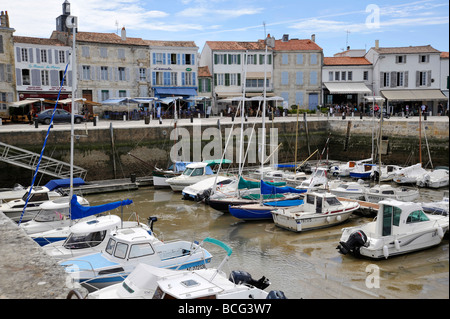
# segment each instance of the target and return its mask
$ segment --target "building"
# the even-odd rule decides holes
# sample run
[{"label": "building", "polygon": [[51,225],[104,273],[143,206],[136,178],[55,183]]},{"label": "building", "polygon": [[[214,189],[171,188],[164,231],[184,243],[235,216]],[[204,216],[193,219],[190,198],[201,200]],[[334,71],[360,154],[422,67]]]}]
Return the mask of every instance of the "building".
[{"label": "building", "polygon": [[446,103],[443,103],[443,105],[446,105],[446,110],[448,110],[449,87],[449,52],[441,52],[440,58],[441,64],[441,68],[440,66],[441,71],[440,80],[440,88],[443,93],[446,97],[447,99]]},{"label": "building", "polygon": [[198,71],[198,48],[194,42],[190,41],[165,41],[145,40],[145,43],[148,45],[151,77],[151,96],[161,99],[175,97],[182,97],[184,101],[182,106],[185,110],[194,104],[194,99],[197,95]]},{"label": "building", "polygon": [[274,94],[281,96],[288,105],[299,105],[301,109],[317,110],[317,106],[322,105],[322,74],[323,52],[322,48],[315,43],[315,34],[309,39],[289,39],[289,35],[284,35],[282,39],[275,41],[274,54],[273,76]]},{"label": "building", "polygon": [[374,48],[373,46],[367,53],[365,57],[373,64],[373,90],[375,95],[380,95],[385,98],[388,112],[393,113],[401,113],[405,108],[407,104],[416,115],[421,105],[426,105],[429,111],[436,115],[439,103],[447,100],[441,89],[440,81],[441,73],[441,52],[435,49],[430,45],[420,46],[398,47],[380,47],[377,40]]},{"label": "building", "polygon": [[[262,96],[264,91],[264,78],[266,78],[266,92],[267,96],[273,96],[273,59],[272,50],[268,47],[267,54],[267,64],[264,63],[266,52],[266,48],[264,41],[250,42],[224,41],[207,41],[201,53],[200,64],[203,67],[208,67],[212,77],[212,98],[215,112],[226,111],[226,107],[230,105],[231,99],[242,97],[245,89],[245,97],[252,97]],[[231,107],[236,107],[239,102],[231,102]],[[257,108],[257,103],[254,104],[251,108]]]},{"label": "building", "polygon": [[[198,69],[198,104],[202,104],[206,113],[210,106],[212,107],[212,75],[210,71],[208,66],[199,66]],[[210,113],[207,113],[209,115],[217,114],[217,110],[210,109]]]},{"label": "building", "polygon": [[1,11],[0,18],[0,118],[5,118],[9,117],[8,103],[15,101],[17,94],[16,88],[15,73],[14,53],[13,34],[15,30],[9,26],[9,19],[7,11]]},{"label": "building", "polygon": [[[348,56],[340,54],[332,57],[324,57],[323,67],[322,72],[324,105],[329,106],[348,106],[350,110],[366,111],[364,107],[366,103],[364,96],[372,96],[372,64],[363,56],[354,56],[347,51]],[[362,51],[362,55],[365,55],[365,50],[357,50]]]}]

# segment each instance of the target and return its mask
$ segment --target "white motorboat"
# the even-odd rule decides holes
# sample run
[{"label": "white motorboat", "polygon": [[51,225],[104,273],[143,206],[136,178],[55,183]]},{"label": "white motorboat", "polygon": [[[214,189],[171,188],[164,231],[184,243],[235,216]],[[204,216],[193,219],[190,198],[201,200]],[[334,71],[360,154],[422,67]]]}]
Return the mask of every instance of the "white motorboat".
[{"label": "white motorboat", "polygon": [[346,228],[344,228],[337,249],[344,255],[349,253],[355,256],[363,256],[376,259],[387,258],[391,256],[403,254],[432,247],[440,244],[449,226],[449,216],[431,215],[424,213],[420,204],[411,202],[404,202],[393,200],[381,200],[376,220],[367,224]]},{"label": "white motorboat", "polygon": [[440,201],[436,201],[424,203],[421,203],[423,209],[426,213],[439,215],[448,216],[449,214],[449,192],[448,190],[444,192],[443,199]]},{"label": "white motorboat", "polygon": [[64,267],[66,272],[71,275],[73,279],[81,283],[89,281],[89,286],[100,288],[120,282],[132,272],[139,263],[143,263],[162,268],[175,269],[181,270],[196,267],[201,268],[211,261],[212,255],[206,250],[195,243],[183,241],[162,242],[143,228],[139,227],[132,228],[120,228],[111,231],[108,237],[108,241],[105,249],[98,253],[84,255],[77,258],[60,261],[59,264]]},{"label": "white motorboat", "polygon": [[[61,234],[68,236],[65,240],[55,241],[42,247],[45,252],[53,258],[57,260],[63,260],[100,252],[106,248],[106,246],[110,232],[119,228],[130,228],[139,227],[152,234],[152,227],[135,221],[123,221],[118,215],[108,215],[91,218],[87,220],[81,221],[66,229],[61,230]],[[155,217],[152,222],[156,220]]]},{"label": "white motorboat", "polygon": [[414,165],[406,167],[401,169],[396,172],[393,178],[393,181],[399,184],[416,184],[419,179],[428,172],[423,168],[422,167],[420,163]]},{"label": "white motorboat", "polygon": [[191,163],[189,162],[176,162],[171,165],[165,170],[158,168],[157,168],[152,172],[153,182],[153,186],[156,188],[169,188],[170,186],[166,181],[167,179],[181,175],[184,170],[185,170],[187,165]]},{"label": "white motorboat", "polygon": [[268,293],[263,290],[270,285],[270,281],[264,277],[258,280],[254,280],[249,273],[241,271],[232,271],[228,279],[222,270],[223,266],[228,259],[232,252],[231,248],[216,239],[210,238],[206,238],[203,242],[211,242],[219,245],[226,250],[227,254],[221,263],[217,268],[213,268],[193,270],[175,270],[163,269],[143,264],[139,264],[133,272],[121,283],[104,288],[90,293],[86,298],[91,299],[186,299],[287,299],[282,291],[271,291]]},{"label": "white motorboat", "polygon": [[350,176],[350,172],[363,163],[368,161],[372,161],[372,159],[364,159],[366,160],[354,161],[349,161],[345,163],[336,165],[331,165],[330,168],[330,172],[333,176],[337,176],[346,177]]},{"label": "white motorboat", "polygon": [[310,178],[309,178],[305,180],[298,186],[296,186],[297,189],[309,191],[314,191],[318,189],[318,188],[322,188],[325,189],[327,185],[328,181],[327,174],[327,169],[325,168],[319,167],[311,174]]},{"label": "white motorboat", "polygon": [[215,176],[207,178],[196,183],[192,185],[186,187],[182,190],[182,194],[184,199],[191,199],[197,201],[203,200],[209,196],[213,187],[219,189],[223,188],[224,185],[228,185],[235,179],[231,177],[216,175]]},{"label": "white motorboat", "polygon": [[363,185],[362,180],[357,181],[359,182],[343,182],[339,183],[336,187],[330,187],[329,190],[331,193],[339,197],[343,197],[345,198],[359,200],[364,199],[364,196],[367,190],[367,186]]},{"label": "white motorboat", "polygon": [[393,199],[401,201],[414,201],[419,197],[419,193],[418,189],[403,187],[394,187],[388,184],[383,184],[381,185],[375,185],[374,187],[368,188],[364,196],[366,201],[370,202],[377,203],[382,200],[387,199]]},{"label": "white motorboat", "polygon": [[369,179],[372,173],[373,173],[377,166],[375,164],[361,163],[361,164],[356,166],[350,173],[349,176],[353,178],[362,179]]},{"label": "white motorboat", "polygon": [[297,232],[313,229],[332,226],[346,221],[354,211],[358,209],[360,205],[355,201],[338,200],[336,195],[328,193],[307,193],[302,205],[286,208],[282,208],[272,211],[272,215],[275,225]]},{"label": "white motorboat", "polygon": [[179,176],[173,177],[166,180],[166,183],[170,186],[173,191],[182,191],[186,187],[208,178],[214,176],[214,172],[208,163],[202,162],[197,163],[192,163],[187,166],[185,171]]},{"label": "white motorboat", "polygon": [[446,169],[436,169],[431,172],[428,172],[421,176],[417,178],[417,183],[416,181],[417,186],[421,187],[436,188],[447,187],[449,184],[449,171]]},{"label": "white motorboat", "polygon": [[370,178],[378,181],[385,182],[392,181],[396,174],[403,167],[396,165],[386,165],[381,167],[381,176],[380,178],[379,170],[379,166],[374,167],[373,171],[371,173]]},{"label": "white motorboat", "polygon": [[302,182],[307,180],[310,176],[303,172],[296,172],[298,173],[287,175],[284,181],[285,181],[287,186],[294,187],[300,186]]},{"label": "white motorboat", "polygon": [[[67,227],[72,225],[73,221],[70,217],[70,202],[68,197],[64,197],[54,200],[45,202],[40,205],[40,210],[32,220],[24,222],[19,225],[28,235],[50,231],[59,228]],[[83,206],[88,206],[89,202],[83,197],[77,196],[78,203]]]}]

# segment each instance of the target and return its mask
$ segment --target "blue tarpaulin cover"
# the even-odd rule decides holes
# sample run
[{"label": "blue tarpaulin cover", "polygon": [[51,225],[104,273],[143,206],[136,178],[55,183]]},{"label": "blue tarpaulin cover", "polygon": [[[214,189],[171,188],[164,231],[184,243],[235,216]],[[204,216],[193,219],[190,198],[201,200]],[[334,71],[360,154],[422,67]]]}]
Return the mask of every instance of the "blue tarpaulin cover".
[{"label": "blue tarpaulin cover", "polygon": [[287,186],[282,187],[278,187],[272,186],[268,184],[263,181],[261,181],[261,194],[273,194],[292,193],[305,193],[306,191],[307,190],[302,190]]},{"label": "blue tarpaulin cover", "polygon": [[[50,190],[53,190],[57,188],[66,187],[70,187],[70,179],[58,179],[56,180],[52,180],[48,182],[45,186],[46,187]],[[81,178],[73,178],[73,185],[76,186],[84,185],[85,183],[83,179]]]},{"label": "blue tarpaulin cover", "polygon": [[128,199],[121,201],[114,202],[96,206],[83,206],[77,202],[77,195],[73,195],[71,201],[71,220],[83,218],[89,216],[99,214],[106,211],[112,210],[118,207],[132,204],[132,200]]},{"label": "blue tarpaulin cover", "polygon": [[281,201],[278,201],[266,202],[262,204],[266,206],[283,207],[289,207],[302,205],[305,202],[302,200],[279,200]]}]

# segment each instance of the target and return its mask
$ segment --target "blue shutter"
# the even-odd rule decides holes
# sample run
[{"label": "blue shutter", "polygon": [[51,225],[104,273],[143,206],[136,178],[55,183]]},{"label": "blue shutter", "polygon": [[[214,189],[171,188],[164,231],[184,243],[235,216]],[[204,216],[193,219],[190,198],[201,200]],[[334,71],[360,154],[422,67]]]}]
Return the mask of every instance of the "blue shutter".
[{"label": "blue shutter", "polygon": [[288,54],[282,54],[282,64],[288,64]]},{"label": "blue shutter", "polygon": [[288,85],[289,83],[289,73],[287,72],[282,72],[282,85]]},{"label": "blue shutter", "polygon": [[152,85],[155,86],[156,86],[156,72],[152,72]]},{"label": "blue shutter", "polygon": [[296,84],[298,85],[302,85],[303,83],[303,73],[302,71],[298,71],[297,73],[296,71]]},{"label": "blue shutter", "polygon": [[161,54],[163,55],[163,64],[166,65],[166,53]]},{"label": "blue shutter", "polygon": [[177,54],[177,64],[180,65],[181,63],[181,59],[180,54]]},{"label": "blue shutter", "polygon": [[186,58],[185,54],[182,54],[182,64],[185,65],[186,63]]},{"label": "blue shutter", "polygon": [[21,62],[21,49],[18,47],[16,47],[16,56],[17,62]]},{"label": "blue shutter", "polygon": [[193,86],[196,86],[196,72],[193,72],[192,75],[193,78],[192,79]]},{"label": "blue shutter", "polygon": [[195,65],[195,54],[192,54],[191,57],[191,65]]},{"label": "blue shutter", "polygon": [[183,72],[181,73],[182,79],[182,86],[185,86],[185,72]]},{"label": "blue shutter", "polygon": [[317,54],[311,54],[311,64],[317,64]]},{"label": "blue shutter", "polygon": [[156,53],[153,53],[153,64],[156,64]]},{"label": "blue shutter", "polygon": [[296,99],[295,103],[300,106],[302,106],[304,102],[303,101],[303,92],[296,92]]},{"label": "blue shutter", "polygon": [[317,72],[315,71],[311,71],[310,74],[310,84],[317,84]]},{"label": "blue shutter", "polygon": [[303,54],[297,54],[297,64],[303,64]]}]

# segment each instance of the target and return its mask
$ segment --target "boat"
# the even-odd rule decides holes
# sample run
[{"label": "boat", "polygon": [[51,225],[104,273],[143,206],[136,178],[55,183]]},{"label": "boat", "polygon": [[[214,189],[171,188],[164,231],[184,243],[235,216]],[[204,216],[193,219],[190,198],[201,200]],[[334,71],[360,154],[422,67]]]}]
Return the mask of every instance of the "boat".
[{"label": "boat", "polygon": [[349,175],[351,178],[364,179],[369,179],[372,173],[376,168],[376,166],[375,164],[365,163],[361,163],[363,164],[357,166],[351,171]]},{"label": "boat", "polygon": [[444,235],[448,230],[449,224],[449,220],[448,216],[431,215],[424,213],[420,204],[412,202],[405,202],[394,200],[384,200],[379,202],[380,206],[377,213],[377,218],[373,222],[353,227],[343,228],[342,233],[337,249],[343,255],[350,254],[357,257],[361,256],[376,259],[380,259],[412,252],[432,247],[440,244]]},{"label": "boat", "polygon": [[[70,216],[70,202],[68,196],[65,197],[45,202],[40,205],[40,210],[32,220],[20,224],[19,227],[23,229],[28,235],[50,231],[59,228],[67,227],[72,225],[73,221]],[[83,206],[88,206],[89,204],[88,200],[81,196],[77,196],[78,203]]]},{"label": "boat", "polygon": [[[271,220],[272,216],[271,212],[280,207],[284,207],[297,206],[303,204],[303,200],[299,198],[307,191],[305,190],[301,190],[287,186],[279,187],[272,186],[261,180],[261,193],[260,198],[258,202],[250,204],[238,205],[230,205],[228,209],[230,214],[239,219],[246,220]],[[265,195],[290,194],[297,196],[291,199],[265,200],[264,201],[261,195]]]},{"label": "boat", "polygon": [[436,201],[424,203],[421,203],[422,209],[423,207],[424,212],[431,214],[447,216],[449,215],[449,192],[448,190],[444,192],[443,199],[440,201]]},{"label": "boat", "polygon": [[128,199],[126,200],[113,202],[101,205],[93,206],[89,206],[81,205],[79,202],[78,196],[74,194],[70,203],[70,217],[67,221],[68,225],[54,228],[52,229],[40,232],[35,232],[28,235],[40,245],[44,246],[51,243],[64,240],[71,234],[71,226],[79,222],[93,219],[98,215],[116,208],[129,205],[133,202]]},{"label": "boat", "polygon": [[[205,238],[204,242],[210,242],[218,245],[226,251],[226,256],[217,268],[213,268],[190,270],[172,270],[159,268],[145,264],[139,264],[136,268],[123,282],[89,293],[87,299],[287,299],[282,291],[272,291],[268,292],[264,291],[270,284],[270,281],[264,276],[257,280],[253,279],[249,273],[244,271],[232,271],[228,277],[222,269],[232,253],[232,249],[227,245],[213,238]],[[81,297],[81,294],[74,291],[69,292],[69,296],[75,295]]]},{"label": "boat", "polygon": [[183,173],[179,176],[173,177],[166,180],[166,183],[170,186],[173,191],[177,191],[181,192],[185,187],[192,185],[207,178],[214,176],[214,172],[209,164],[204,162],[198,162],[196,163],[192,163],[187,165]]},{"label": "boat", "polygon": [[365,194],[368,188],[364,185],[362,180],[358,180],[358,182],[342,182],[338,183],[336,187],[330,187],[329,190],[331,193],[337,196],[352,199],[360,200],[364,199]]},{"label": "boat", "polygon": [[192,185],[185,187],[182,191],[183,199],[188,199],[196,201],[201,201],[208,197],[211,193],[213,187],[218,189],[222,187],[231,183],[234,179],[233,177],[221,176],[213,176],[200,181]]},{"label": "boat", "polygon": [[380,179],[379,172],[379,166],[376,166],[371,173],[370,178],[377,181],[385,182],[392,181],[395,175],[402,167],[397,165],[386,165],[381,167],[381,177]]},{"label": "boat", "polygon": [[69,233],[65,239],[66,240],[55,241],[42,247],[46,254],[59,261],[71,258],[75,258],[84,255],[100,252],[106,248],[109,234],[114,230],[120,228],[124,229],[129,228],[139,227],[145,230],[151,235],[153,231],[153,222],[157,220],[155,217],[149,219],[150,225],[146,225],[137,221],[123,221],[118,215],[109,215],[101,216],[79,222],[75,224],[68,229]]},{"label": "boat", "polygon": [[133,228],[120,228],[112,230],[109,235],[107,244],[104,250],[100,252],[81,256],[77,258],[60,261],[59,265],[63,266],[67,274],[71,275],[73,279],[81,283],[89,281],[89,287],[101,288],[110,285],[123,281],[136,267],[140,262],[162,268],[174,269],[201,268],[211,261],[212,256],[207,250],[195,243],[183,240],[162,242],[152,234],[140,227]]},{"label": "boat", "polygon": [[366,201],[370,202],[377,203],[382,200],[387,199],[395,199],[401,201],[414,201],[419,197],[419,193],[418,189],[403,187],[394,187],[388,184],[383,184],[381,185],[376,185],[370,188],[368,188],[364,196]]},{"label": "boat", "polygon": [[272,211],[272,215],[275,225],[296,232],[332,226],[345,222],[349,218],[352,213],[360,207],[359,203],[355,201],[351,201],[339,200],[334,194],[326,193],[306,193],[303,205],[285,208],[282,208]]},{"label": "boat", "polygon": [[436,169],[431,172],[428,172],[421,176],[417,178],[416,184],[420,187],[436,188],[447,187],[449,184],[449,173],[448,169]]},{"label": "boat", "polygon": [[401,169],[396,172],[393,178],[393,181],[399,184],[417,184],[417,182],[423,175],[427,174],[427,171],[423,168],[422,167],[421,163],[417,163],[419,164],[412,165]]},{"label": "boat", "polygon": [[164,170],[160,168],[154,168],[156,169],[152,172],[153,180],[153,186],[156,188],[168,188],[171,186],[165,182],[169,178],[175,177],[181,175],[184,170],[185,170],[187,165],[191,163],[192,162],[176,162],[171,165],[165,170]]},{"label": "boat", "polygon": [[285,178],[286,186],[295,187],[300,186],[303,181],[307,180],[310,176],[308,175],[304,172],[298,172],[294,174],[291,174]]},{"label": "boat", "polygon": [[370,159],[368,159],[357,161],[349,161],[345,163],[336,165],[331,165],[329,170],[331,175],[335,176],[346,177],[350,176],[350,172],[363,163],[368,161],[372,161],[371,157]]},{"label": "boat", "polygon": [[[31,193],[34,194],[41,194],[48,193],[48,200],[53,199],[60,197],[64,195],[66,190],[70,185],[70,179],[54,179],[56,180],[51,180],[43,186],[33,186]],[[19,184],[16,184],[11,190],[5,191],[0,192],[0,204],[7,202],[12,200],[23,199],[24,195],[28,194],[30,190],[30,186],[26,188]],[[73,186],[80,186],[86,184],[82,178],[73,178]]]},{"label": "boat", "polygon": [[306,180],[302,181],[300,185],[296,187],[296,189],[308,191],[314,191],[318,189],[319,188],[323,188],[325,189],[328,182],[327,172],[327,168],[321,167],[316,168],[318,169],[313,170],[311,177]]}]

